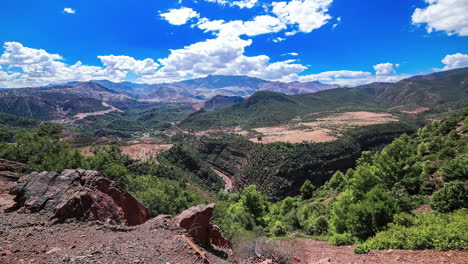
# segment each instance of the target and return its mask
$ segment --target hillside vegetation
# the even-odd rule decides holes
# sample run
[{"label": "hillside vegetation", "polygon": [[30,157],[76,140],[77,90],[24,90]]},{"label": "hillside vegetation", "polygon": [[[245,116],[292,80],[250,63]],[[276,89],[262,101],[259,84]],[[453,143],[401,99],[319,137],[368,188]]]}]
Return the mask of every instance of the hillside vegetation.
[{"label": "hillside vegetation", "polygon": [[[8,121],[0,130],[0,158],[16,161],[26,164],[27,168],[21,172],[26,173],[34,171],[50,171],[61,172],[65,169],[74,169],[79,168],[99,171],[133,194],[141,201],[150,208],[152,215],[165,214],[177,214],[191,206],[202,203],[209,197],[209,193],[217,191],[222,188],[222,180],[212,171],[208,165],[184,146],[174,146],[170,151],[163,154],[158,159],[145,162],[133,160],[122,152],[118,145],[91,146],[92,156],[83,156],[79,149],[74,149],[67,143],[60,140],[62,127],[54,124],[37,124],[15,117],[16,121],[9,120],[11,117],[0,116],[1,118]],[[30,130],[25,128],[34,125]]]},{"label": "hillside vegetation", "polygon": [[397,137],[404,133],[413,133],[417,130],[417,126],[403,122],[394,122],[386,124],[375,125],[351,130],[343,137],[336,141],[323,143],[307,143],[295,144],[279,142],[270,144],[253,143],[243,136],[237,135],[221,134],[216,137],[198,137],[188,134],[180,134],[173,137],[173,141],[185,144],[213,167],[229,176],[235,181],[237,190],[241,190],[250,185],[257,185],[258,189],[274,201],[289,195],[294,195],[298,193],[300,187],[306,179],[310,179],[314,185],[321,186],[331,177],[336,170],[344,171],[354,166],[356,160],[362,151],[378,149],[387,144]]},{"label": "hillside vegetation", "polygon": [[[372,249],[434,249],[445,250],[468,246],[468,227],[465,220],[468,215],[468,192],[465,188],[468,178],[467,134],[468,130],[468,109],[461,114],[457,114],[440,122],[435,121],[421,129],[414,135],[403,135],[377,153],[363,152],[357,163],[356,167],[348,170],[344,173],[339,171],[322,187],[316,188],[308,179],[300,189],[301,195],[294,197],[288,197],[281,201],[273,204],[254,186],[247,187],[239,196],[231,194],[220,194],[220,198],[224,201],[219,213],[218,223],[233,236],[247,231],[258,232],[266,232],[273,236],[283,236],[293,232],[299,232],[328,240],[332,245],[344,245],[358,243],[355,253],[364,253]],[[415,210],[424,204],[426,209],[429,205],[433,207],[425,210]]]}]

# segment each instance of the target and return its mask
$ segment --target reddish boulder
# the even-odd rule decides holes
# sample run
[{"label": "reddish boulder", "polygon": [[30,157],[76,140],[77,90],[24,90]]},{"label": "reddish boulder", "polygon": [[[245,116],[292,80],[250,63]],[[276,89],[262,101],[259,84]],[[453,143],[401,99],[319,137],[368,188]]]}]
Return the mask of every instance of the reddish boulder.
[{"label": "reddish boulder", "polygon": [[227,248],[232,248],[231,242],[223,237],[220,231],[219,227],[210,223],[211,219],[215,206],[215,204],[210,204],[208,205],[202,205],[193,207],[186,210],[179,215],[175,218],[175,222],[176,226],[185,229],[187,233],[199,243],[206,245]]},{"label": "reddish boulder", "polygon": [[60,222],[73,218],[85,221],[89,221],[96,220],[108,222],[112,224],[123,224],[132,226],[141,224],[145,222],[149,219],[149,210],[127,192],[119,188],[116,183],[110,180],[97,171],[77,170],[65,170],[60,174],[52,172],[32,173],[23,177],[18,181],[16,186],[11,189],[10,193],[16,195],[15,200],[16,204],[9,211],[21,209],[28,212],[35,212],[42,211],[51,213],[53,219],[57,219]]}]

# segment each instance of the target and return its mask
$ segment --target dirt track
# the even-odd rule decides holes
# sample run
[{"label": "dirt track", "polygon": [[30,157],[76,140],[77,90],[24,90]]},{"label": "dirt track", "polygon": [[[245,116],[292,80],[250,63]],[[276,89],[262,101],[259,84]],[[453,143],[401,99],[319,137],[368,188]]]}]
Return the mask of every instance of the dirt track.
[{"label": "dirt track", "polygon": [[233,191],[234,187],[234,183],[233,183],[232,179],[223,173],[215,169],[212,170],[219,175],[221,177],[222,177],[225,183],[225,187],[224,191],[226,192],[230,192]]},{"label": "dirt track", "polygon": [[102,111],[93,112],[87,113],[80,113],[75,115],[74,118],[74,119],[79,120],[83,119],[89,116],[93,116],[104,115],[108,113],[116,111],[119,112],[123,112],[123,111],[108,104],[104,102],[101,104],[104,105],[106,107],[110,107],[110,109]]}]

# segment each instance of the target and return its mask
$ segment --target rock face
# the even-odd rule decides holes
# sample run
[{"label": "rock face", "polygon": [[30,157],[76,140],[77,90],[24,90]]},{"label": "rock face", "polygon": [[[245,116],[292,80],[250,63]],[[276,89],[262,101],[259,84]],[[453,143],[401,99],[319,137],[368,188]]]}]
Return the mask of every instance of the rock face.
[{"label": "rock face", "polygon": [[16,171],[22,169],[26,167],[26,165],[21,163],[16,162],[3,159],[0,159],[0,177],[2,177],[10,181],[14,181],[18,180],[19,176],[18,178]]},{"label": "rock face", "polygon": [[42,211],[52,214],[52,218],[61,222],[72,218],[84,221],[90,221],[95,220],[104,221],[113,224],[123,224],[132,226],[141,224],[145,222],[149,219],[149,210],[127,192],[119,188],[116,183],[110,180],[97,171],[79,170],[65,170],[60,174],[52,172],[32,173],[23,177],[18,181],[16,186],[11,189],[10,194],[16,195],[15,200],[16,204],[8,210],[11,211],[21,209],[27,212],[35,212]]},{"label": "rock face", "polygon": [[220,231],[219,227],[210,223],[211,218],[216,204],[211,204],[209,205],[202,205],[193,207],[186,210],[179,215],[175,218],[175,222],[176,226],[185,229],[188,234],[198,242],[205,245],[214,246],[225,248],[232,248],[231,242],[223,237]]}]

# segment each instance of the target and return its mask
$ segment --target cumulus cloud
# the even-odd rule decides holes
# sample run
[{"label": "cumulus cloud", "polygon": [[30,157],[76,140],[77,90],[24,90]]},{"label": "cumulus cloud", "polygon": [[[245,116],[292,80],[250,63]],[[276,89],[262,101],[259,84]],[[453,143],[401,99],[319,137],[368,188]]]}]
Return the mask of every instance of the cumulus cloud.
[{"label": "cumulus cloud", "polygon": [[75,14],[76,12],[74,9],[70,8],[64,8],[63,12],[64,11],[66,13],[71,14]]},{"label": "cumulus cloud", "polygon": [[457,53],[455,54],[445,56],[442,62],[446,66],[441,70],[449,70],[457,68],[466,67],[468,67],[468,55],[466,54]]},{"label": "cumulus cloud", "polygon": [[[0,66],[4,65],[0,70],[0,87],[13,87],[38,86],[76,81],[83,81],[95,79],[108,79],[114,81],[122,81],[130,73],[137,74],[140,82],[151,83],[171,82],[205,76],[211,74],[234,75],[246,75],[269,80],[288,81],[318,81],[352,86],[377,81],[397,81],[409,76],[397,75],[394,69],[397,65],[386,63],[375,65],[376,75],[363,71],[331,71],[306,75],[300,74],[309,68],[293,59],[281,61],[272,61],[267,55],[245,56],[245,49],[253,44],[252,40],[226,34],[178,49],[172,50],[166,58],[160,59],[156,62],[150,58],[139,60],[129,56],[117,55],[98,56],[103,67],[84,65],[80,62],[70,65],[65,64],[62,57],[58,54],[50,53],[42,49],[37,49],[26,47],[17,42],[5,42],[5,50],[0,57]],[[443,61],[447,68],[459,67],[466,64],[468,55],[454,54],[446,57]],[[290,52],[288,56],[298,56],[296,52]]]},{"label": "cumulus cloud", "polygon": [[154,74],[156,70],[159,66],[159,64],[148,58],[144,60],[136,60],[135,58],[127,56],[121,56],[110,55],[106,56],[98,56],[104,66],[106,67],[103,72],[104,75],[115,80],[119,80],[125,78],[128,73],[132,72],[138,75],[142,75],[142,76]]},{"label": "cumulus cloud", "polygon": [[[327,13],[329,7],[334,0],[293,0],[289,2],[273,2],[272,5],[273,9],[272,11],[280,20],[289,25],[297,25],[299,32],[309,33],[319,28],[328,23],[328,22],[332,17]],[[290,34],[296,32],[291,30]]]},{"label": "cumulus cloud", "polygon": [[233,37],[245,35],[248,36],[255,36],[263,34],[278,32],[284,29],[286,29],[286,25],[281,22],[278,18],[267,15],[260,16],[256,16],[253,20],[248,21],[244,21],[238,20],[226,22],[222,20],[216,20],[212,21],[208,19],[204,18],[197,23],[197,27],[207,32],[212,32],[219,36],[224,37]]},{"label": "cumulus cloud", "polygon": [[237,36],[221,36],[216,38],[210,39],[187,46],[181,49],[173,50],[167,58],[158,60],[162,66],[158,71],[151,75],[143,76],[142,80],[149,83],[154,83],[168,81],[180,80],[205,76],[211,74],[234,75],[247,75],[272,80],[279,80],[291,75],[304,71],[306,67],[291,60],[270,63],[270,57],[265,55],[253,56],[245,56],[245,48],[252,44],[252,40],[244,40]]},{"label": "cumulus cloud", "polygon": [[[61,55],[49,53],[42,49],[36,49],[25,47],[20,43],[16,42],[6,42],[4,45],[5,52],[0,56],[0,65],[4,65],[10,69],[15,68],[20,69],[20,72],[9,74],[7,80],[3,80],[0,84],[5,87],[39,86],[51,83],[60,83],[78,80],[87,80],[98,74],[101,69],[100,67],[82,65],[82,63],[78,62],[70,66],[62,62],[63,59]],[[2,79],[5,79],[5,73],[4,71]]]},{"label": "cumulus cloud", "polygon": [[396,74],[395,66],[396,67],[400,66],[397,64],[395,65],[391,63],[382,63],[380,64],[374,65],[373,67],[376,72],[376,75],[381,75],[385,76],[392,75]]},{"label": "cumulus cloud", "polygon": [[160,16],[171,24],[174,25],[183,25],[187,23],[190,19],[194,18],[199,17],[199,14],[191,8],[183,7],[182,7],[178,9],[170,9],[169,12],[160,14]]},{"label": "cumulus cloud", "polygon": [[222,5],[237,6],[241,8],[253,8],[256,4],[259,1],[257,0],[241,0],[237,1],[227,0],[206,0],[204,1],[221,4]]},{"label": "cumulus cloud", "polygon": [[449,35],[468,36],[468,0],[424,0],[429,5],[425,8],[417,8],[412,15],[412,24],[426,24],[428,33],[435,31],[444,31]]}]

